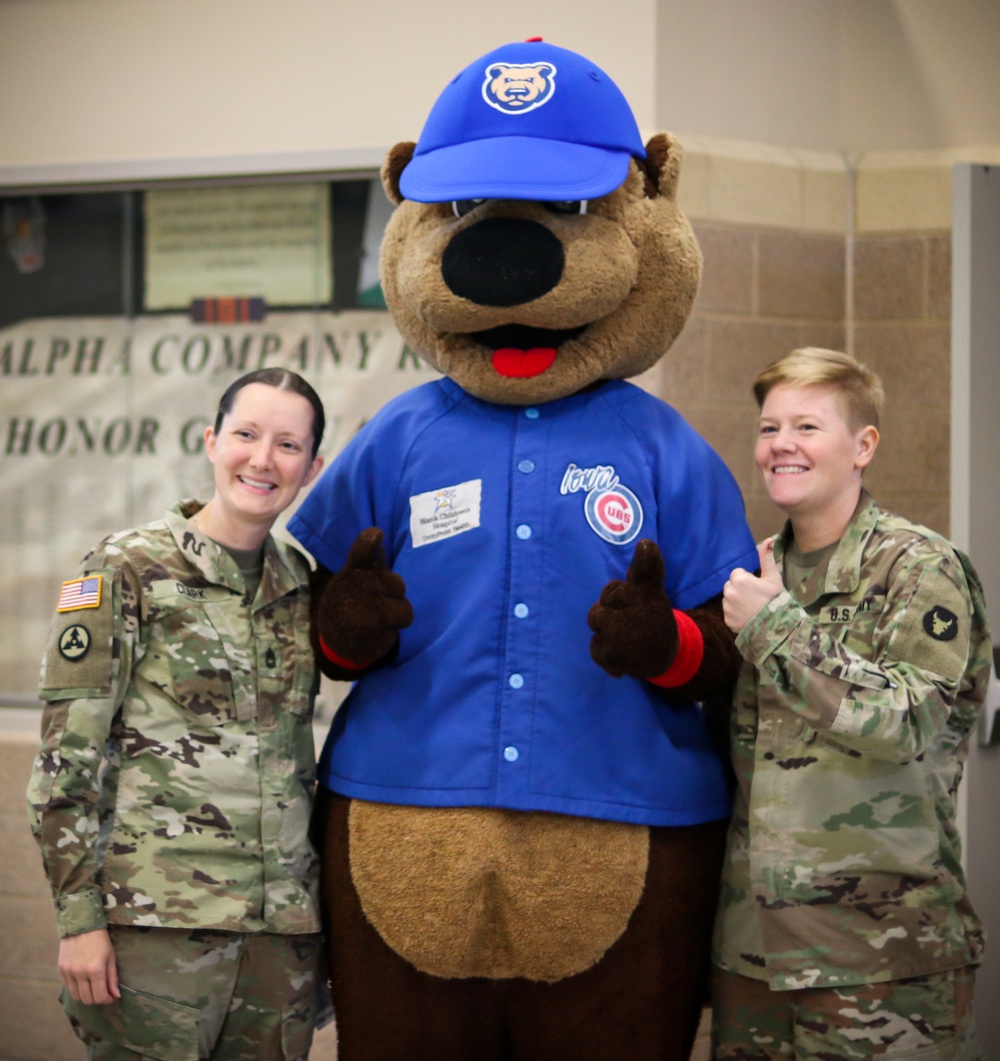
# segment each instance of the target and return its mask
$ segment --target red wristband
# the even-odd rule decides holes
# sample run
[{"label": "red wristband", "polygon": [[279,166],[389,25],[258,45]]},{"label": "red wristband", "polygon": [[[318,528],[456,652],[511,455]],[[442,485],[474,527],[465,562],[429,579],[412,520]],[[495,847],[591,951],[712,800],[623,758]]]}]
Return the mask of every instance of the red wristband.
[{"label": "red wristband", "polygon": [[697,672],[702,662],[704,654],[704,642],[702,633],[693,619],[685,613],[675,610],[674,616],[677,623],[678,641],[678,650],[674,660],[668,669],[661,676],[646,679],[653,684],[665,688],[675,688],[688,682]]},{"label": "red wristband", "polygon": [[368,665],[368,663],[357,664],[340,656],[331,649],[323,640],[321,636],[317,635],[319,646],[326,659],[335,665],[345,669],[356,670],[362,669]]}]

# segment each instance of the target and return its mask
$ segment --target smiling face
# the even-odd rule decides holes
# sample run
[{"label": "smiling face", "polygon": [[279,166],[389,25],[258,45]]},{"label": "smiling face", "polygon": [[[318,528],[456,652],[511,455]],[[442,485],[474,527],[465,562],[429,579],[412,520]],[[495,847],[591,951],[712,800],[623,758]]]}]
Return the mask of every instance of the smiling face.
[{"label": "smiling face", "polygon": [[245,548],[249,539],[263,540],[277,516],[293,502],[301,489],[315,478],[322,466],[322,458],[312,456],[313,410],[308,400],[299,394],[260,383],[251,383],[237,392],[231,410],[224,416],[218,433],[211,427],[205,431],[206,452],[214,467],[215,495],[198,515],[198,525],[207,535],[224,544]]},{"label": "smiling face", "polygon": [[675,199],[682,154],[678,145],[662,134],[650,142],[643,168],[633,159],[626,182],[609,194],[584,204],[492,199],[469,200],[459,204],[403,201],[397,181],[410,155],[400,147],[391,154],[382,173],[388,195],[398,205],[387,227],[381,250],[381,279],[386,302],[405,341],[427,362],[480,399],[511,405],[528,405],[566,397],[599,380],[625,378],[639,374],[660,359],[684,326],[698,288],[702,261],[695,237]]},{"label": "smiling face", "polygon": [[771,500],[790,517],[801,549],[814,549],[838,539],[850,520],[860,495],[862,470],[870,463],[878,442],[878,430],[869,425],[856,430],[849,425],[837,392],[829,387],[776,385],[766,395],[759,416],[755,460]]}]

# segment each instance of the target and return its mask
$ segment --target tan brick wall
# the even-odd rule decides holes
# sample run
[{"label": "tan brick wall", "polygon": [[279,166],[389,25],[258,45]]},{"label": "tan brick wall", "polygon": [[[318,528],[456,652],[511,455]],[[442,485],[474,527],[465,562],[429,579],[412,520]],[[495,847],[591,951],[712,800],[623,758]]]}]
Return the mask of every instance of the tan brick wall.
[{"label": "tan brick wall", "polygon": [[949,531],[950,433],[950,233],[923,233],[859,236],[855,242],[854,293],[854,353],[881,374],[887,390],[879,451],[866,478],[873,493],[888,508],[947,535]]},{"label": "tan brick wall", "polygon": [[764,492],[752,460],[757,411],[751,395],[751,381],[771,360],[798,346],[817,345],[843,349],[846,341],[845,312],[845,241],[842,236],[699,221],[693,222],[704,256],[703,282],[691,320],[666,359],[643,377],[644,384],[675,406],[718,452],[737,479],[743,491],[752,531],[759,538],[776,531],[781,519]]}]

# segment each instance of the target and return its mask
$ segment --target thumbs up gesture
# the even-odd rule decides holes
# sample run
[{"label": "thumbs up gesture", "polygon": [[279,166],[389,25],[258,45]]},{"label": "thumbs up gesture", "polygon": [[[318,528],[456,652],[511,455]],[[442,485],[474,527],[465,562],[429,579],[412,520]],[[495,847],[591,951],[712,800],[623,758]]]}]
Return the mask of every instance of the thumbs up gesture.
[{"label": "thumbs up gesture", "polygon": [[373,526],[360,533],[353,543],[344,566],[328,580],[316,606],[316,628],[324,644],[339,656],[360,666],[382,658],[396,646],[400,629],[411,625],[413,617],[412,606],[406,598],[404,580],[387,566],[382,531]]},{"label": "thumbs up gesture", "polygon": [[766,539],[759,548],[760,574],[753,574],[741,568],[734,569],[723,590],[723,613],[727,626],[737,634],[757,612],[784,589],[781,573],[778,568],[773,555],[773,539]]},{"label": "thumbs up gesture", "polygon": [[613,580],[604,587],[598,602],[588,612],[588,624],[593,633],[589,650],[593,660],[613,677],[627,676],[642,678],[658,676],[666,671],[676,656],[678,644],[677,623],[664,587],[665,567],[659,548],[651,539],[639,540],[625,580]]}]

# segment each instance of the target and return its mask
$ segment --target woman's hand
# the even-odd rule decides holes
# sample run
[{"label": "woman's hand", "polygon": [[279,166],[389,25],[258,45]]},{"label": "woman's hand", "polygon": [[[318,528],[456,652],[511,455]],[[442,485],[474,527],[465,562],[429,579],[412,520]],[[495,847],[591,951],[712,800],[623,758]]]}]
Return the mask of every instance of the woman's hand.
[{"label": "woman's hand", "polygon": [[60,941],[58,967],[63,981],[70,994],[75,1000],[87,1004],[107,1004],[121,997],[119,987],[114,951],[108,931],[103,928],[74,936],[65,937]]},{"label": "woman's hand", "polygon": [[739,567],[733,571],[723,590],[723,613],[727,626],[737,634],[757,612],[783,590],[783,581],[773,556],[773,539],[767,539],[758,550],[761,568],[759,577]]}]

